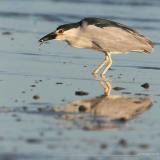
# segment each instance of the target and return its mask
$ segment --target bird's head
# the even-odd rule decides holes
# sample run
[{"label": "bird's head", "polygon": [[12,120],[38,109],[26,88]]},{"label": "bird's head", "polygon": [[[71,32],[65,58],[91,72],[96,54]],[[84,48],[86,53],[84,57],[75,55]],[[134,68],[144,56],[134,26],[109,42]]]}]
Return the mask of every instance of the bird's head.
[{"label": "bird's head", "polygon": [[67,41],[71,38],[69,37],[74,37],[76,35],[77,29],[79,26],[79,24],[77,23],[70,23],[72,24],[67,24],[59,26],[55,31],[48,34],[43,37],[38,41],[41,43],[42,43],[46,41],[54,39],[57,40],[65,40]]}]

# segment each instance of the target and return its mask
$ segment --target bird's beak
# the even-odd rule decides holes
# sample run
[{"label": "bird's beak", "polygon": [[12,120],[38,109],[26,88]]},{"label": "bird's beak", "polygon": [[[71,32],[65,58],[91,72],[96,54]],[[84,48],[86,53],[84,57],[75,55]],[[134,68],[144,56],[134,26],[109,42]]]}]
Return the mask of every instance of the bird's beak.
[{"label": "bird's beak", "polygon": [[57,36],[58,35],[54,32],[52,32],[48,34],[43,37],[39,40],[40,43],[50,40],[55,39]]}]

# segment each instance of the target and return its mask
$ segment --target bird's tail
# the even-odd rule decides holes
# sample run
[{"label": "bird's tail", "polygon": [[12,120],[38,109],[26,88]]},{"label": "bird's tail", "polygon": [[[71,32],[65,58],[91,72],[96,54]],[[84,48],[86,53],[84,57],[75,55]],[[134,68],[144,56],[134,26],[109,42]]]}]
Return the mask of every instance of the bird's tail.
[{"label": "bird's tail", "polygon": [[149,39],[144,36],[139,34],[140,35],[136,36],[136,40],[137,38],[141,44],[140,46],[142,47],[140,47],[143,52],[148,53],[148,54],[152,52],[154,47],[154,43]]},{"label": "bird's tail", "polygon": [[150,40],[147,38],[145,38],[146,43],[146,47],[144,48],[144,52],[147,53],[151,53],[152,52],[154,47],[154,43]]}]

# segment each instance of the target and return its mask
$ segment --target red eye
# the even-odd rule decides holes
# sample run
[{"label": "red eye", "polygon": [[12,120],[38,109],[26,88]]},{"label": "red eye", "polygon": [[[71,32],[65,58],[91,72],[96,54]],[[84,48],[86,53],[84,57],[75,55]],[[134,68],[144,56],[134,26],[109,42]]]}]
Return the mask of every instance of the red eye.
[{"label": "red eye", "polygon": [[59,29],[58,32],[59,33],[63,33],[65,31],[63,29]]}]

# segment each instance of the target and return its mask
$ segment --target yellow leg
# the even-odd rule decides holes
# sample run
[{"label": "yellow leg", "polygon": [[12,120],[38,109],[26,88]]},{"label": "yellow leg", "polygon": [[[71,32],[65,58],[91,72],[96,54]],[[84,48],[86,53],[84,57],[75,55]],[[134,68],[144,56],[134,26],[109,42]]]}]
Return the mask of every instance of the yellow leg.
[{"label": "yellow leg", "polygon": [[112,64],[112,59],[110,54],[107,54],[106,56],[106,60],[108,57],[107,65],[103,72],[99,75],[101,75],[101,77],[105,75],[105,74],[111,66]]},{"label": "yellow leg", "polygon": [[97,81],[98,80],[102,87],[103,87],[104,91],[104,95],[106,96],[110,96],[110,93],[112,89],[112,86],[110,82],[105,76],[104,74],[100,79],[96,73],[94,76],[94,77]]},{"label": "yellow leg", "polygon": [[97,74],[104,65],[107,64],[107,59],[105,57],[105,60],[98,66],[99,67],[95,69],[92,73],[93,75]]},{"label": "yellow leg", "polygon": [[105,76],[105,75],[102,76],[103,82],[102,80],[103,84],[102,85],[104,89],[104,93],[106,96],[110,96],[111,90],[112,90],[112,86],[110,82]]}]

